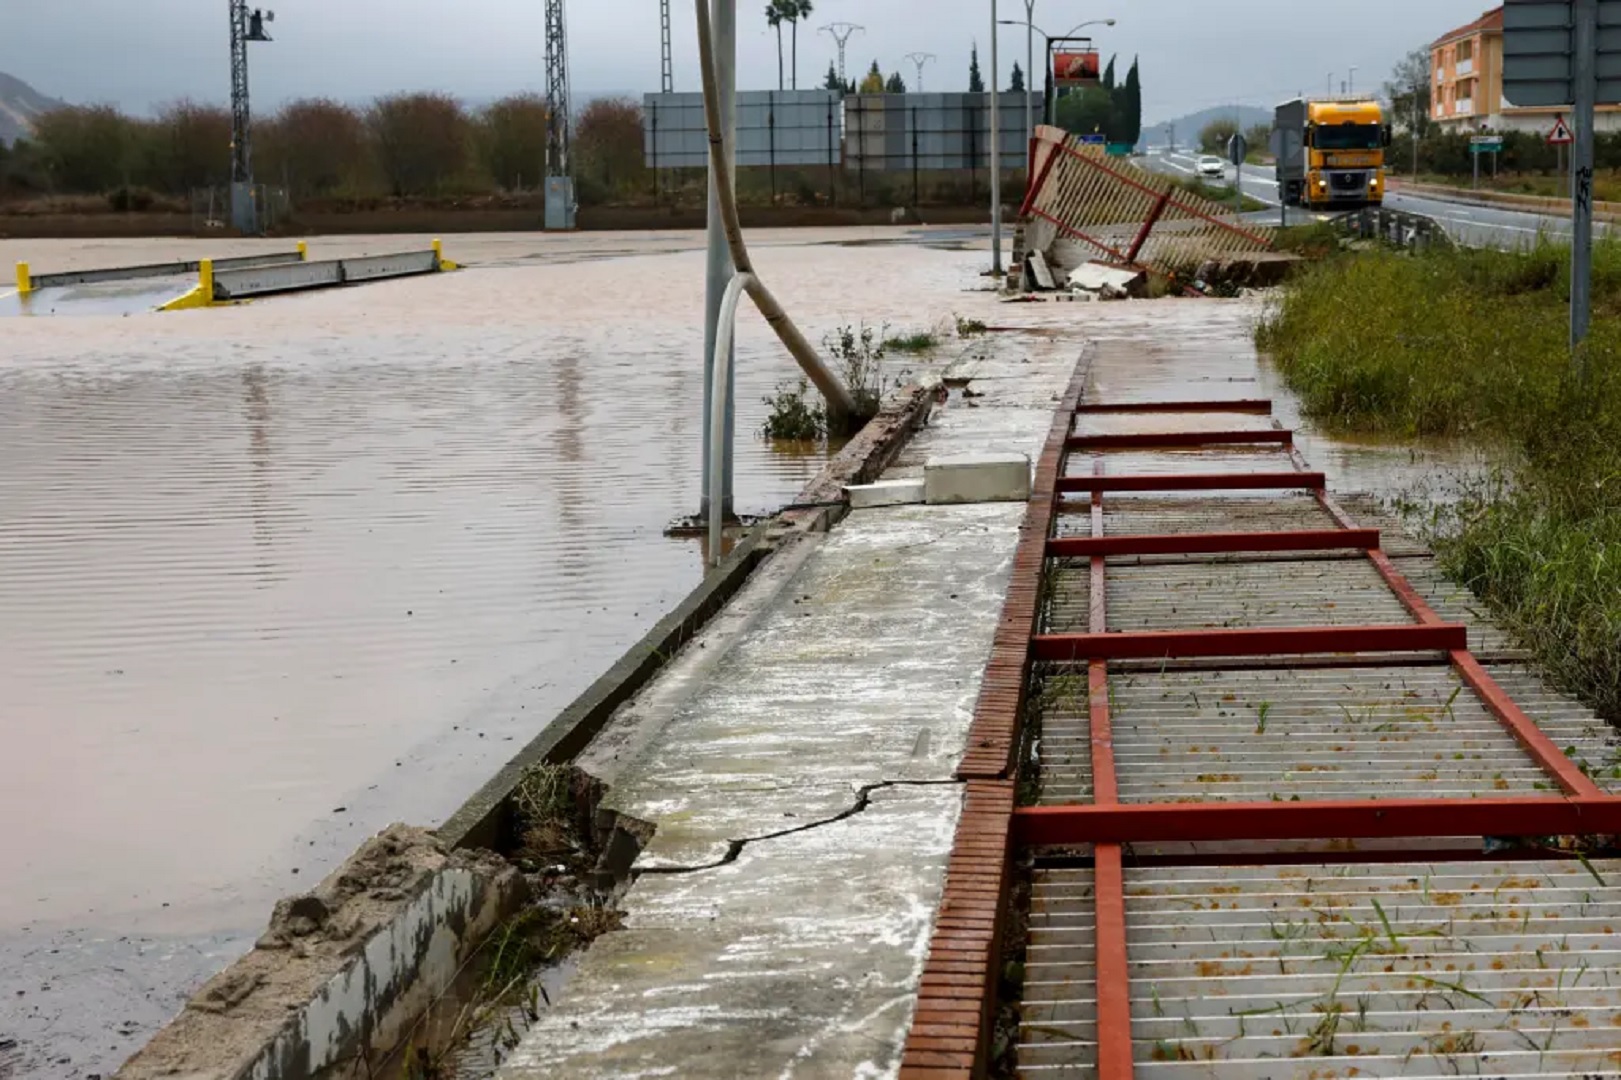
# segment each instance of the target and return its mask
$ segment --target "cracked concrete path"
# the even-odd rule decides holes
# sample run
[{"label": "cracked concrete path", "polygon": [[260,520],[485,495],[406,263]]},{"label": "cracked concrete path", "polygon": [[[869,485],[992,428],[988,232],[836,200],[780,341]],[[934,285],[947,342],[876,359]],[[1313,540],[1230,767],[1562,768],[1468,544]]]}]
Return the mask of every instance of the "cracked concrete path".
[{"label": "cracked concrete path", "polygon": [[[549,1077],[882,1077],[896,1073],[963,793],[950,777],[960,756],[1007,585],[1024,503],[938,507],[914,506],[855,512],[816,545],[784,579],[741,593],[728,612],[619,718],[635,731],[607,732],[581,761],[601,763],[612,779],[607,807],[657,826],[622,904],[627,924],[593,943],[554,1008],[547,1010],[499,1071],[503,1080]],[[929,457],[984,449],[1039,454],[1056,402],[1080,357],[1081,337],[1020,334],[983,339],[947,377],[973,377],[976,396],[950,401],[887,475],[915,473]]]}]

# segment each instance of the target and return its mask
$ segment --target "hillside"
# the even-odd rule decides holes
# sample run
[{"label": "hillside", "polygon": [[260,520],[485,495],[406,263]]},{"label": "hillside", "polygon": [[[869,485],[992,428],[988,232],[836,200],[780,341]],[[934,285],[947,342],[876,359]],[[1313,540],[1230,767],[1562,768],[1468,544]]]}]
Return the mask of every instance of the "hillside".
[{"label": "hillside", "polygon": [[1210,123],[1219,119],[1233,120],[1236,112],[1242,128],[1247,129],[1256,124],[1271,124],[1272,111],[1251,106],[1220,106],[1206,109],[1171,120],[1144,127],[1142,138],[1144,144],[1153,146],[1169,144],[1172,140],[1174,128],[1174,140],[1178,145],[1187,146],[1196,143],[1200,131]]},{"label": "hillside", "polygon": [[39,93],[26,83],[0,71],[0,143],[10,144],[20,137],[28,134],[32,118],[51,109],[60,107],[63,103]]}]

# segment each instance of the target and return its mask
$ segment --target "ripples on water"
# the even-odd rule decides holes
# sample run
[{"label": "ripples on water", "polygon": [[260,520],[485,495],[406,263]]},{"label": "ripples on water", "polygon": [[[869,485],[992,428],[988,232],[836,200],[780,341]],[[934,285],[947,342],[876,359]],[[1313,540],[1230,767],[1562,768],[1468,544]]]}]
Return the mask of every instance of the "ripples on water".
[{"label": "ripples on water", "polygon": [[[701,254],[487,270],[175,315],[5,320],[7,362],[0,369],[0,700],[10,762],[0,804],[8,829],[7,887],[0,891],[0,1035],[47,1042],[88,1023],[76,1062],[114,1063],[267,915],[269,898],[311,885],[359,840],[393,819],[436,823],[700,580],[700,547],[660,535],[667,520],[696,509],[701,394]],[[888,282],[863,279],[880,255],[833,248],[796,248],[762,258],[814,338],[844,320],[908,320],[911,289],[950,280],[943,315],[970,256],[887,250]],[[753,314],[744,313],[739,346],[737,508],[757,512],[789,501],[822,465],[821,455],[777,454],[751,436],[763,417],[762,397],[795,369]],[[129,1037],[102,1048],[100,1004],[136,1014]]]}]

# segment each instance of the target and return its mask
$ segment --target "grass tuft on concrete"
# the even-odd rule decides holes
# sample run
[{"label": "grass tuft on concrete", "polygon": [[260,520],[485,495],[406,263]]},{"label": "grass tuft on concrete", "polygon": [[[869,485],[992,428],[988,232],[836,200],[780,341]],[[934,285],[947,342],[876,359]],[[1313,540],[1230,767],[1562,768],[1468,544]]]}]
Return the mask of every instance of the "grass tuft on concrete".
[{"label": "grass tuft on concrete", "polygon": [[1621,243],[1600,243],[1595,248],[1594,315],[1585,379],[1575,374],[1568,350],[1568,249],[1543,242],[1521,252],[1459,251],[1407,255],[1384,250],[1332,258],[1308,269],[1286,285],[1257,328],[1257,345],[1271,354],[1311,417],[1340,432],[1404,437],[1455,437],[1486,447],[1499,463],[1495,477],[1468,490],[1458,505],[1432,509],[1431,538],[1449,573],[1481,596],[1559,682],[1612,721],[1621,715],[1621,459]]}]

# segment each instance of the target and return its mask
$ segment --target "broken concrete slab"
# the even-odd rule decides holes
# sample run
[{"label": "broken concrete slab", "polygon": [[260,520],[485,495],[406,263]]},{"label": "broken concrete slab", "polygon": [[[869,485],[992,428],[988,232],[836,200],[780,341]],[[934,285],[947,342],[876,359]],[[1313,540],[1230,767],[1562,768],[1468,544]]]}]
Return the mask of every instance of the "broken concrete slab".
[{"label": "broken concrete slab", "polygon": [[540,1077],[615,1078],[635,1076],[730,1077],[895,1075],[963,793],[957,783],[946,783],[877,789],[865,809],[844,819],[745,846],[732,863],[695,873],[643,875],[625,899],[627,926],[594,942],[559,1004],[545,1013],[500,1071],[498,1080],[535,1080]]},{"label": "broken concrete slab", "polygon": [[908,479],[880,480],[872,484],[852,486],[845,489],[852,510],[876,508],[900,505],[919,504],[925,502],[925,485],[920,481]]},{"label": "broken concrete slab", "polygon": [[1053,273],[1046,260],[1045,256],[1039,251],[1032,251],[1027,255],[1026,259],[1035,287],[1042,290],[1053,290],[1057,288]]},{"label": "broken concrete slab", "polygon": [[478,943],[522,901],[526,888],[517,870],[495,856],[470,852],[446,853],[440,841],[429,831],[396,824],[370,840],[311,892],[282,900],[254,950],[203,986],[176,1018],[116,1073],[118,1080],[273,1076],[281,1080],[299,1080],[397,1044],[423,1009],[447,989]]},{"label": "broken concrete slab", "polygon": [[1071,271],[1068,280],[1068,286],[1073,291],[1084,291],[1098,294],[1103,300],[1143,295],[1146,291],[1148,277],[1144,271],[1114,266],[1104,263],[1093,261],[1082,264]]},{"label": "broken concrete slab", "polygon": [[934,505],[991,502],[1023,502],[1029,499],[1031,487],[1030,458],[1022,453],[995,452],[968,454],[934,458],[925,463],[924,472],[927,504]]}]

